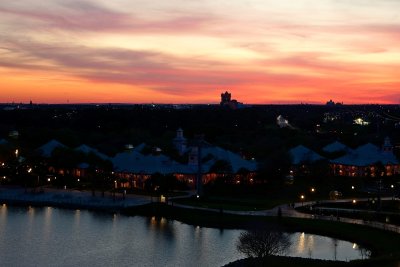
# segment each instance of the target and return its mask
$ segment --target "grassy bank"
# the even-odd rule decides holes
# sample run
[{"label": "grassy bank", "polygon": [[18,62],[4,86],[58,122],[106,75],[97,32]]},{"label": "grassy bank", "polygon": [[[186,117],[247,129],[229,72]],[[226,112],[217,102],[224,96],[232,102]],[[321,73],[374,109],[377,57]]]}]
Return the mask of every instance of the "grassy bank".
[{"label": "grassy bank", "polygon": [[369,201],[346,202],[326,203],[321,203],[313,206],[312,210],[307,206],[297,208],[300,212],[319,215],[344,217],[362,220],[367,221],[373,221],[392,224],[396,225],[400,225],[400,215],[399,210],[400,202],[397,200],[391,200],[389,201],[382,201],[380,206],[376,201],[374,204]]},{"label": "grassy bank", "polygon": [[210,197],[199,199],[192,197],[189,198],[183,198],[174,200],[174,202],[185,205],[196,207],[219,209],[239,211],[264,210],[271,209],[281,204],[290,203],[291,199],[284,198],[280,199],[259,198],[253,197],[234,198],[224,197]]},{"label": "grassy bank", "polygon": [[398,262],[388,259],[381,259],[377,260],[373,259],[369,260],[357,260],[349,262],[334,261],[320,260],[301,258],[273,256],[272,256],[263,261],[258,260],[249,258],[236,261],[228,264],[223,267],[259,267],[263,266],[274,267],[283,267],[281,266],[289,267],[293,266],[300,267],[318,267],[322,266],[327,267],[398,267]]}]

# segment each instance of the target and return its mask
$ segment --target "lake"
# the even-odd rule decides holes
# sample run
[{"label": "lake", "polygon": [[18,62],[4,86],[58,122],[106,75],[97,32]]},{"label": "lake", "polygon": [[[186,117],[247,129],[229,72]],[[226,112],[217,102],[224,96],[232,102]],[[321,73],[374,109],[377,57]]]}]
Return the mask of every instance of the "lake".
[{"label": "lake", "polygon": [[[236,251],[236,243],[241,230],[225,230],[192,226],[173,220],[150,218],[138,216],[129,216],[80,210],[72,210],[47,207],[16,207],[3,204],[0,208],[0,266],[108,266],[221,266],[245,256]],[[294,233],[292,237],[293,244],[288,255],[303,257],[335,260],[349,260],[365,258],[368,253],[360,249],[357,244],[321,236],[302,233]]]}]

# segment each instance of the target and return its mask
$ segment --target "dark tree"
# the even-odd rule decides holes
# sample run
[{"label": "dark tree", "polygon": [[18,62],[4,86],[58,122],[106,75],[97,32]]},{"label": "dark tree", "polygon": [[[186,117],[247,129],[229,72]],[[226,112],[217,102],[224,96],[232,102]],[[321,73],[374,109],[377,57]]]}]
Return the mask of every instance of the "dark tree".
[{"label": "dark tree", "polygon": [[277,180],[279,181],[288,174],[291,164],[291,156],[285,151],[281,150],[274,153],[268,158],[263,162],[260,163],[258,175],[258,180]]},{"label": "dark tree", "polygon": [[273,227],[271,228],[256,229],[243,232],[241,233],[237,244],[237,249],[249,257],[254,257],[258,258],[263,259],[269,256],[286,254],[287,251],[291,245],[290,235],[281,231],[283,230]]}]

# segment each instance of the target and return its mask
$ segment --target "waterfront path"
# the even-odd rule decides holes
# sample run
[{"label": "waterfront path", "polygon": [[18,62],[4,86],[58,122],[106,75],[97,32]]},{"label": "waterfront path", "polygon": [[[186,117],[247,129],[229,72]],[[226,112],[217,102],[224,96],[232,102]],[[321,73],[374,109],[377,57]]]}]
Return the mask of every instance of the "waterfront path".
[{"label": "waterfront path", "polygon": [[[0,202],[7,203],[30,205],[53,206],[71,208],[82,208],[95,210],[118,211],[128,207],[140,206],[152,203],[153,199],[149,196],[137,195],[133,195],[129,194],[124,196],[118,192],[115,197],[112,193],[106,192],[104,198],[100,192],[96,191],[95,196],[92,196],[92,192],[88,191],[68,190],[45,188],[41,191],[32,192],[32,189],[27,190],[19,187],[2,187],[0,190]],[[400,227],[392,224],[333,216],[317,215],[299,212],[295,208],[302,206],[308,206],[316,203],[314,202],[306,202],[280,205],[272,209],[268,210],[240,211],[227,210],[198,207],[180,204],[173,202],[174,198],[170,198],[169,204],[181,208],[219,212],[228,214],[252,216],[278,216],[279,210],[283,217],[288,217],[310,219],[335,220],[347,223],[363,225],[394,232],[400,233]],[[341,202],[352,201],[352,199],[345,199],[334,201],[326,201],[329,202]],[[357,199],[358,202],[364,199]],[[175,197],[180,198],[185,196]]]},{"label": "waterfront path", "polygon": [[[316,219],[334,221],[338,221],[346,223],[354,224],[363,225],[384,230],[395,232],[400,234],[400,226],[395,225],[391,224],[378,222],[374,221],[368,221],[362,220],[343,217],[318,215],[311,214],[299,212],[295,208],[303,206],[309,206],[316,203],[314,202],[297,203],[280,205],[272,209],[268,210],[242,211],[238,211],[215,209],[185,205],[173,203],[174,206],[184,208],[202,210],[206,211],[221,212],[228,214],[240,215],[255,216],[278,216],[279,209],[283,217],[287,217],[309,219]],[[350,202],[354,199],[342,199],[340,200],[330,200],[323,203],[331,202]],[[382,198],[382,200],[387,200],[392,198]],[[357,201],[361,201],[365,199],[357,199]],[[334,209],[335,211],[338,209]]]},{"label": "waterfront path", "polygon": [[121,193],[117,193],[115,197],[111,193],[107,192],[102,196],[101,192],[96,191],[95,196],[93,196],[91,191],[67,190],[48,188],[44,188],[43,191],[32,191],[32,189],[25,190],[24,188],[4,188],[0,188],[0,201],[7,203],[37,205],[43,205],[64,207],[73,208],[81,208],[101,210],[117,211],[127,207],[138,206],[148,204],[152,202],[151,196],[127,195],[123,196]]}]

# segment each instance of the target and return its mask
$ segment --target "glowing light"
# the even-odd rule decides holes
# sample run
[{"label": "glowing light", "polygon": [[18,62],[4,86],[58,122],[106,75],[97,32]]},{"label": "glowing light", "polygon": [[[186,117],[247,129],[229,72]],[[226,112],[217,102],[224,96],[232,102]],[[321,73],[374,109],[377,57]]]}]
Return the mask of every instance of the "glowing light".
[{"label": "glowing light", "polygon": [[279,115],[276,120],[279,127],[282,128],[290,127],[290,125],[287,119],[286,119],[281,115]]},{"label": "glowing light", "polygon": [[370,124],[370,122],[366,121],[361,118],[358,118],[354,120],[354,124],[360,125],[362,126],[366,126]]},{"label": "glowing light", "polygon": [[160,196],[160,201],[161,203],[165,203],[166,201],[166,197],[163,195]]}]

